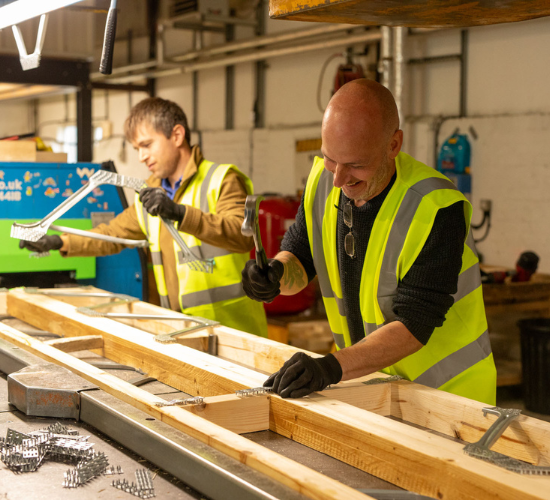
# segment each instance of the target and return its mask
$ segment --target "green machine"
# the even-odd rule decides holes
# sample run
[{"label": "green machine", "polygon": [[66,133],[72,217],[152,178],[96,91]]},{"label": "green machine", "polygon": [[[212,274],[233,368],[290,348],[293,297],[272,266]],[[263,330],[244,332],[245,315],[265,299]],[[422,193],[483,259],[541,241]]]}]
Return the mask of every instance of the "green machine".
[{"label": "green machine", "polygon": [[[19,249],[19,240],[10,237],[12,222],[25,223],[36,222],[44,217],[85,184],[93,173],[100,169],[116,171],[112,161],[103,164],[83,163],[70,164],[60,163],[16,163],[0,162],[0,287],[28,286],[51,287],[62,284],[75,283],[94,286],[117,293],[122,293],[142,299],[147,299],[147,285],[146,260],[144,252],[136,248],[123,250],[120,254],[102,257],[78,257],[64,258],[56,251],[52,251],[49,256],[37,258],[30,251]],[[113,218],[128,207],[122,189],[114,186],[104,185],[95,189],[60,218],[56,224],[83,230],[87,230]],[[50,229],[47,234],[60,234]]]}]

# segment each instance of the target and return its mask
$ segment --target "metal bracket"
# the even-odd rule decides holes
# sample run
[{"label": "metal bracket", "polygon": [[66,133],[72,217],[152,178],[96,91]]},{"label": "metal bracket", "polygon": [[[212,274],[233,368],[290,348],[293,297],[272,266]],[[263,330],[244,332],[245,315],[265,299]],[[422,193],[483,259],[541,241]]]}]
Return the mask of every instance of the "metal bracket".
[{"label": "metal bracket", "polygon": [[488,414],[496,415],[498,418],[485,433],[477,443],[470,443],[465,446],[464,451],[467,455],[480,459],[506,469],[520,474],[537,475],[550,475],[550,466],[536,466],[508,456],[491,450],[490,448],[499,438],[511,423],[520,416],[522,410],[516,409],[503,409],[498,407],[482,408],[484,417]]},{"label": "metal bracket", "polygon": [[179,406],[190,406],[188,405],[196,406],[200,406],[204,407],[205,405],[203,397],[197,396],[193,397],[184,399],[174,399],[174,400],[158,402],[154,403],[156,407]]},{"label": "metal bracket", "polygon": [[[154,340],[160,343],[168,344],[177,342],[177,337],[199,331],[204,328],[218,326],[220,323],[216,321],[198,317],[186,316],[182,319],[196,323],[196,325],[179,330],[174,332],[168,333],[159,334],[154,337]],[[212,336],[216,335],[211,334]]]},{"label": "metal bracket", "polygon": [[[130,302],[135,301],[139,301],[139,299],[128,295],[118,293],[106,292],[97,292],[93,291],[87,292],[78,292],[70,291],[71,288],[55,290],[40,289],[35,287],[24,287],[23,291],[28,294],[37,294],[51,296],[85,297],[102,298],[109,298],[121,300],[127,300]],[[82,289],[87,287],[78,287]]]},{"label": "metal bracket", "polygon": [[13,25],[12,29],[20,56],[20,60],[22,68],[24,71],[37,68],[39,67],[41,58],[41,53],[44,42],[48,19],[48,14],[43,14],[40,18],[35,48],[34,52],[31,55],[27,54],[26,46],[21,31],[17,25]]},{"label": "metal bracket", "polygon": [[383,383],[387,383],[402,380],[404,380],[404,378],[398,375],[392,375],[394,376],[384,377],[374,378],[364,382],[361,383],[364,385],[375,385]]},{"label": "metal bracket", "polygon": [[244,389],[235,391],[236,396],[241,398],[257,396],[264,395],[268,395],[274,392],[271,387],[257,387],[256,388]]},{"label": "metal bracket", "polygon": [[134,302],[139,301],[139,299],[131,297],[125,298],[117,298],[113,301],[94,305],[78,307],[75,311],[89,315],[90,310],[95,311],[93,310],[104,308],[109,308],[115,306],[127,304]]},{"label": "metal bracket", "polygon": [[[133,189],[138,192],[147,186],[143,180],[103,170],[99,170],[90,177],[88,183],[71,195],[39,222],[28,224],[13,223],[10,236],[13,238],[36,242],[45,235],[52,224],[95,188],[101,185],[106,184]],[[213,272],[214,261],[210,259],[206,260],[197,258],[186,244],[171,220],[160,218],[182,251],[183,263],[188,265],[192,270],[210,273]]]},{"label": "metal bracket", "polygon": [[[82,230],[51,224],[50,229],[64,233],[90,238],[117,244],[121,244],[126,246],[138,248],[144,248],[149,246],[149,242],[146,240],[135,240],[124,238],[120,238]],[[51,256],[49,251],[43,252],[31,252],[29,257],[38,258]]]}]

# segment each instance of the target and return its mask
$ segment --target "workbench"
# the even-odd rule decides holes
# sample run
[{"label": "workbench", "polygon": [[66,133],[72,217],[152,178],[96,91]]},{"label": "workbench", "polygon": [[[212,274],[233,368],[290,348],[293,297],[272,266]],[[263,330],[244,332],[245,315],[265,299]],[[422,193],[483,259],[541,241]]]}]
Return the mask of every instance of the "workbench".
[{"label": "workbench", "polygon": [[[49,367],[79,380],[82,388],[71,407],[81,420],[213,499],[358,500],[387,498],[369,488],[392,488],[390,495],[406,495],[410,492],[447,500],[550,500],[550,424],[520,414],[517,410],[487,409],[485,404],[380,373],[341,383],[302,399],[283,399],[260,388],[268,374],[276,370],[298,349],[219,325],[207,324],[137,300],[122,300],[114,294],[108,303],[90,288],[67,291],[15,289],[6,294],[8,313],[40,330],[64,337],[42,341],[11,326],[0,324],[0,364],[9,366],[14,380],[31,371],[45,388]],[[136,370],[156,379],[148,392],[136,377]],[[131,367],[122,379],[113,362]],[[18,392],[13,402],[25,409]],[[489,446],[480,444],[492,436]],[[40,402],[43,412],[51,407]],[[371,474],[387,484],[362,474]]]},{"label": "workbench", "polygon": [[[27,499],[31,491],[35,500],[41,500],[77,498],[81,500],[101,498],[132,498],[129,494],[115,489],[110,485],[113,479],[126,478],[132,482],[135,469],[147,467],[153,472],[156,497],[164,499],[205,499],[204,495],[185,484],[177,478],[132,451],[132,446],[123,446],[118,443],[116,425],[101,432],[91,425],[69,419],[29,417],[8,403],[7,377],[2,371],[2,364],[0,355],[0,436],[5,436],[8,428],[25,433],[45,428],[53,423],[58,422],[78,430],[81,435],[90,435],[89,441],[95,444],[94,449],[103,452],[109,457],[109,464],[122,467],[124,474],[100,476],[76,491],[62,487],[63,474],[70,466],[61,462],[47,461],[34,473],[15,474],[0,462],[0,495],[4,494],[11,500]],[[302,445],[269,430],[242,434],[248,439],[337,480],[353,488],[374,491],[400,492],[401,489],[372,475]],[[106,372],[127,381],[139,378],[137,372],[129,367],[115,363],[88,350],[71,353],[77,358],[103,367],[111,365],[112,369],[104,368]],[[144,390],[168,400],[191,396],[158,381],[151,381],[139,386]],[[28,324],[4,314],[2,322],[28,333],[40,340],[50,340],[58,335],[39,330]],[[135,409],[98,389],[99,398],[112,408],[135,413]],[[175,431],[175,435],[185,440],[185,435]],[[145,413],[141,418],[154,422]],[[0,342],[0,348],[7,344]]]}]

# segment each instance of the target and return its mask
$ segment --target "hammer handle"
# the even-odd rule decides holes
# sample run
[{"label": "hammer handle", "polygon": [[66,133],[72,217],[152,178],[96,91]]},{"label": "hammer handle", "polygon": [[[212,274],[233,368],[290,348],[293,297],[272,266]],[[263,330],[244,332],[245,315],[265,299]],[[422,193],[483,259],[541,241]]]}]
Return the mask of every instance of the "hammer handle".
[{"label": "hammer handle", "polygon": [[[256,263],[263,273],[267,274],[269,267],[268,262],[265,251],[262,245],[261,240],[260,240],[256,242]],[[260,248],[258,250],[258,244]]]},{"label": "hammer handle", "polygon": [[114,48],[116,33],[117,17],[116,0],[112,0],[111,8],[109,10],[106,23],[103,48],[99,69],[101,74],[109,75],[112,73],[113,57]]}]

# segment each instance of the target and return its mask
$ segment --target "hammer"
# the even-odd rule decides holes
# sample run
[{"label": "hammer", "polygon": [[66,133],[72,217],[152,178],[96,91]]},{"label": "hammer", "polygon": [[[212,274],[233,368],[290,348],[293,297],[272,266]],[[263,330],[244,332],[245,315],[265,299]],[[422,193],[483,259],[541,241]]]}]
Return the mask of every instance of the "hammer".
[{"label": "hammer", "polygon": [[258,266],[263,273],[267,273],[268,269],[268,263],[265,251],[262,244],[258,219],[259,207],[261,201],[265,198],[259,195],[248,195],[245,202],[245,218],[242,224],[241,229],[242,234],[248,237],[253,236],[255,245],[256,258],[256,262]]}]

